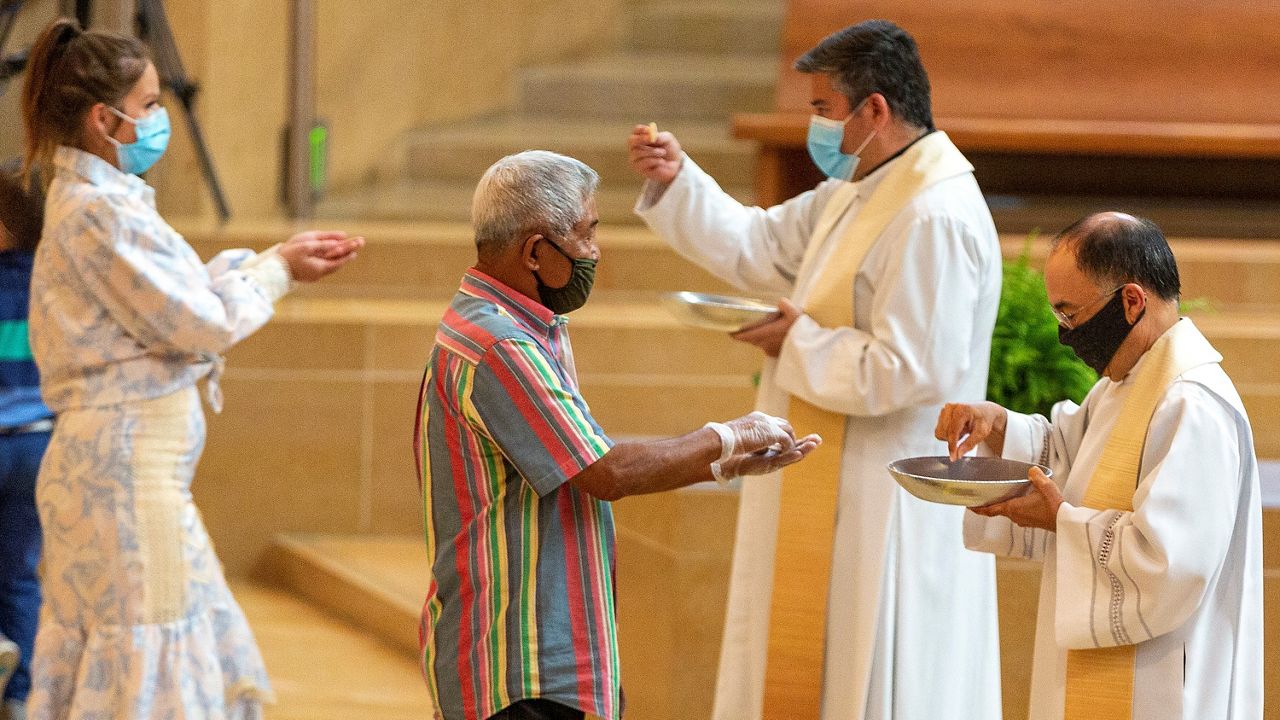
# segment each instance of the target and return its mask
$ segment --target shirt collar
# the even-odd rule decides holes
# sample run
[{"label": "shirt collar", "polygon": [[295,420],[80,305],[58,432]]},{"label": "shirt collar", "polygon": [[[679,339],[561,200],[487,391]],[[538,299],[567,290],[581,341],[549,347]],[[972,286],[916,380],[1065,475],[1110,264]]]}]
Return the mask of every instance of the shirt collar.
[{"label": "shirt collar", "polygon": [[54,158],[54,165],[57,173],[72,173],[81,180],[101,189],[105,192],[139,195],[150,201],[154,196],[154,191],[143,179],[133,174],[125,173],[98,156],[76,148],[64,145],[57,148]]},{"label": "shirt collar", "polygon": [[500,281],[474,268],[469,268],[463,276],[460,291],[469,295],[489,300],[510,313],[520,324],[545,337],[550,337],[553,329],[566,323],[567,319],[563,316],[557,315],[543,305],[508,286]]},{"label": "shirt collar", "polygon": [[874,190],[887,174],[889,168],[893,162],[899,159],[913,146],[925,137],[935,132],[937,129],[931,129],[916,138],[880,163],[865,176],[855,183],[859,189],[859,195],[867,195]]}]

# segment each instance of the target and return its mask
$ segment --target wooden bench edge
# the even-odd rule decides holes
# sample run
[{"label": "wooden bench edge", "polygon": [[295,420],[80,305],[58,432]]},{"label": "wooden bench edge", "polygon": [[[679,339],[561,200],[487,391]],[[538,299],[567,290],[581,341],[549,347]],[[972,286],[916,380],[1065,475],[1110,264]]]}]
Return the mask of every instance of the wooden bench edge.
[{"label": "wooden bench edge", "polygon": [[[1060,155],[1086,155],[1152,157],[1202,157],[1258,159],[1280,159],[1280,124],[1207,123],[1014,119],[996,118],[938,118],[937,123],[962,150],[973,152]],[[741,113],[733,115],[732,132],[735,138],[753,140],[771,148],[801,148],[805,146],[809,117],[808,113],[776,112],[772,113]]]}]

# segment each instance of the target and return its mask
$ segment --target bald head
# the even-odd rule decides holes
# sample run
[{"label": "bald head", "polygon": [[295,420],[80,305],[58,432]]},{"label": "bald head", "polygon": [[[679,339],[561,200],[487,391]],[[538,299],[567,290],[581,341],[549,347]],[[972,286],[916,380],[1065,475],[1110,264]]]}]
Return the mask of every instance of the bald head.
[{"label": "bald head", "polygon": [[1095,284],[1102,287],[1112,287],[1127,283],[1135,283],[1165,301],[1176,301],[1180,294],[1180,281],[1176,262],[1163,234],[1155,224],[1147,219],[1119,212],[1101,212],[1084,217],[1061,232],[1053,242],[1051,254],[1069,251],[1074,255],[1076,267]]}]

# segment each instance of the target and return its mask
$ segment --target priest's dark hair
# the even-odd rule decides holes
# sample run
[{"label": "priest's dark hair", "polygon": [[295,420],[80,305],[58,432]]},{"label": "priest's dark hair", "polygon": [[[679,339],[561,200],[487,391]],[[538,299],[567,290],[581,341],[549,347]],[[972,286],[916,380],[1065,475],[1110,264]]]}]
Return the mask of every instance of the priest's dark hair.
[{"label": "priest's dark hair", "polygon": [[828,36],[798,59],[793,66],[802,73],[829,75],[836,90],[847,98],[852,107],[874,92],[883,95],[894,115],[912,126],[934,130],[930,94],[930,84],[914,39],[907,31],[887,20],[869,20],[845,28]]},{"label": "priest's dark hair", "polygon": [[1063,230],[1053,242],[1052,249],[1067,248],[1074,250],[1077,267],[1098,286],[1107,287],[1134,282],[1166,301],[1177,301],[1180,296],[1180,280],[1176,261],[1165,237],[1159,227],[1151,220],[1119,212],[1103,212],[1086,216]]}]

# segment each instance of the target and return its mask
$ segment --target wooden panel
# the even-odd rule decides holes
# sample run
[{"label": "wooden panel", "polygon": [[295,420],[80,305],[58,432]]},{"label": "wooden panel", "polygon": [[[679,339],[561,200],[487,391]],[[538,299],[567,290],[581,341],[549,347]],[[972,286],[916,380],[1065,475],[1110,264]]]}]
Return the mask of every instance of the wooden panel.
[{"label": "wooden panel", "polygon": [[777,102],[778,109],[801,110],[807,106],[807,81],[790,67],[795,58],[833,31],[868,18],[889,18],[914,35],[932,82],[936,115],[950,117],[1253,123],[1272,124],[1280,114],[1280,96],[1274,92],[1280,70],[1274,61],[1275,48],[1280,47],[1280,4],[1223,0],[1128,0],[1117,2],[1062,3],[1051,0],[938,0],[928,3],[900,3],[883,0],[790,0],[784,35],[782,65]]},{"label": "wooden panel", "polygon": [[[1057,3],[1052,0],[955,0],[910,4],[871,0],[789,0],[774,114],[736,116],[735,135],[763,143],[757,181],[758,202],[769,206],[794,194],[789,190],[815,174],[804,154],[791,152],[804,146],[811,81],[792,68],[793,61],[831,32],[869,18],[889,18],[914,35],[930,78],[935,121],[974,162],[980,183],[987,192],[1151,195],[1280,198],[1280,188],[1249,180],[1274,176],[1273,168],[1258,173],[1257,163],[1280,158],[1280,96],[1270,90],[1280,81],[1280,68],[1271,59],[1280,41],[1280,4],[1177,0],[1130,0],[1126,2]],[[1229,163],[1208,168],[1151,165],[1156,159],[1217,159]],[[1028,157],[1076,160],[1077,169],[1026,162]],[[1136,167],[1111,162],[1091,169],[1097,159],[1147,160]],[[1190,178],[1192,185],[1171,184],[1163,178]]]}]

